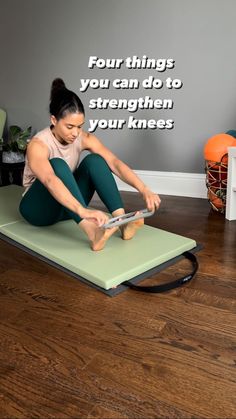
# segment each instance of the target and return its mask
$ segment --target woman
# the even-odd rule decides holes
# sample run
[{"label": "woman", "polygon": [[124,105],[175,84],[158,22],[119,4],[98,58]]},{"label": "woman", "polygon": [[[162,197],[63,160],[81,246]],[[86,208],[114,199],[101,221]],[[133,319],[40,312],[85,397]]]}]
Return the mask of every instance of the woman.
[{"label": "woman", "polygon": [[[27,153],[23,179],[23,184],[26,189],[20,204],[20,211],[22,215],[29,223],[39,226],[51,225],[59,221],[71,218],[75,221],[88,237],[92,250],[97,251],[102,249],[108,239],[118,228],[105,229],[101,226],[108,221],[108,217],[103,211],[88,209],[87,207],[95,191],[96,191],[112,216],[116,217],[125,213],[122,200],[113,177],[112,172],[125,182],[137,189],[143,196],[148,210],[156,210],[161,202],[159,196],[150,191],[128,166],[120,160],[93,135],[82,131],[85,120],[85,114],[83,104],[75,93],[67,89],[62,79],[57,78],[52,82],[50,104],[51,126],[46,128],[35,135],[30,142],[27,148]],[[120,227],[122,238],[126,240],[132,238],[137,230],[143,223],[143,218],[126,224]],[[86,149],[90,152],[79,165],[80,153]]]}]

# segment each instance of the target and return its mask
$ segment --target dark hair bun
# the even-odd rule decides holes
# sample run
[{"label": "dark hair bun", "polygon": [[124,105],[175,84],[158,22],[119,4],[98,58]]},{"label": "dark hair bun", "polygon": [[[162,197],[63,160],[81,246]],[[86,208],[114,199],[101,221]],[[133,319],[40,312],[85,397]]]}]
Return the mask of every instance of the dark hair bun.
[{"label": "dark hair bun", "polygon": [[50,100],[52,100],[52,99],[56,93],[62,90],[66,89],[66,87],[64,82],[61,78],[57,78],[53,80],[51,87],[51,91]]},{"label": "dark hair bun", "polygon": [[51,87],[50,105],[49,106],[50,114],[56,117],[57,120],[64,118],[66,114],[73,113],[80,113],[84,114],[84,107],[79,97],[72,91],[66,88],[64,81],[60,77],[53,80]]}]

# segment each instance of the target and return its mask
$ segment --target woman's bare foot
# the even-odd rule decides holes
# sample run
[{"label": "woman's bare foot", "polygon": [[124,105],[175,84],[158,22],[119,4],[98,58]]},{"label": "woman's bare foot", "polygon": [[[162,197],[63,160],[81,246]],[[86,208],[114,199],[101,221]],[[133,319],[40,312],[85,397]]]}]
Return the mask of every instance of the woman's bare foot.
[{"label": "woman's bare foot", "polygon": [[118,227],[114,227],[110,229],[105,229],[102,227],[98,227],[95,223],[85,219],[84,219],[78,224],[81,229],[87,236],[90,242],[91,249],[95,251],[98,251],[103,249],[105,245],[107,240],[118,230]]},{"label": "woman's bare foot", "polygon": [[91,240],[91,249],[94,251],[98,251],[103,249],[107,241],[118,229],[118,227],[114,227],[109,229],[105,229],[101,227],[102,228],[97,228],[95,232],[94,238],[95,239]]},{"label": "woman's bare foot", "polygon": [[122,235],[122,239],[125,240],[130,240],[136,233],[136,231],[144,225],[144,219],[142,218],[134,221],[132,221],[130,222],[120,227],[120,228]]}]

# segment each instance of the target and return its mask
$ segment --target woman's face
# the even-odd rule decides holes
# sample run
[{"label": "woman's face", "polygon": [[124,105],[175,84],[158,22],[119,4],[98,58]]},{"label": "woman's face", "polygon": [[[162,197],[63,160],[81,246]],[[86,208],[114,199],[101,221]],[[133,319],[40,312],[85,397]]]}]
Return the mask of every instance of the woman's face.
[{"label": "woman's face", "polygon": [[53,126],[52,131],[57,140],[63,144],[70,144],[74,142],[77,137],[78,137],[82,130],[82,127],[85,121],[85,119],[84,114],[80,113],[71,113],[69,114],[68,114],[64,117],[58,120],[52,114],[51,118],[51,122]]}]

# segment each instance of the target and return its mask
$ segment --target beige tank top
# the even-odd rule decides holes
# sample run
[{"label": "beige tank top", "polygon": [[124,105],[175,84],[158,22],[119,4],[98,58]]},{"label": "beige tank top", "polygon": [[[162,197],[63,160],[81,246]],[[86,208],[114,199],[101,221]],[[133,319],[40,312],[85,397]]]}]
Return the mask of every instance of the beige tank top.
[{"label": "beige tank top", "polygon": [[[79,163],[80,156],[81,150],[81,138],[79,135],[76,139],[72,144],[63,145],[55,138],[49,126],[43,130],[37,133],[34,137],[41,140],[45,144],[46,144],[49,150],[49,159],[57,157],[63,159],[67,163],[73,173],[75,169],[76,169]],[[36,178],[34,174],[31,170],[28,161],[27,157],[26,155],[25,166],[23,176],[23,186],[27,189],[25,189],[24,193],[28,190]]]}]

